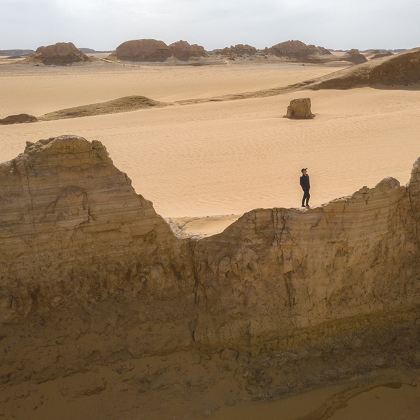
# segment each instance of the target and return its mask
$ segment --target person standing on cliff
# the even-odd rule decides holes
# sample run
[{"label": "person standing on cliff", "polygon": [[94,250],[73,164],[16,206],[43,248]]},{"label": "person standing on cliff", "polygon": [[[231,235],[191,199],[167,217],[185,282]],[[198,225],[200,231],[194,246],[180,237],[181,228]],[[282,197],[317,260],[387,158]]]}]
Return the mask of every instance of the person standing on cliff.
[{"label": "person standing on cliff", "polygon": [[310,190],[310,180],[309,176],[307,172],[307,168],[303,168],[301,171],[302,175],[300,178],[300,185],[304,193],[303,195],[302,202],[302,207],[306,207],[309,208]]}]

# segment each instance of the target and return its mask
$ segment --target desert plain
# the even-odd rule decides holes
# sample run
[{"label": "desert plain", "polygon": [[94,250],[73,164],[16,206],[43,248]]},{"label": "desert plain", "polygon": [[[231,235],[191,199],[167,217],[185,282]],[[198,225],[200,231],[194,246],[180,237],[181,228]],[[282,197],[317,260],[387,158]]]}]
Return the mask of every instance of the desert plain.
[{"label": "desert plain", "polygon": [[[311,204],[315,206],[351,193],[365,185],[373,188],[383,177],[392,176],[406,184],[413,159],[419,153],[420,107],[420,91],[414,88],[392,89],[359,88],[348,90],[299,91],[261,98],[258,91],[286,86],[325,75],[341,69],[325,65],[292,63],[191,66],[174,66],[101,63],[61,67],[38,67],[19,64],[0,64],[0,115],[24,113],[39,115],[66,108],[106,101],[130,95],[142,95],[157,101],[169,102],[204,98],[255,91],[255,96],[248,99],[211,101],[114,114],[5,126],[0,128],[0,161],[10,160],[21,151],[26,142],[68,133],[99,140],[105,144],[118,168],[129,174],[135,188],[153,202],[157,212],[166,218],[211,217],[200,222],[199,234],[217,232],[241,214],[254,208],[299,207],[301,195],[298,181],[301,167],[308,167],[312,183]],[[290,99],[310,96],[315,119],[308,121],[293,121],[283,118]]]}]

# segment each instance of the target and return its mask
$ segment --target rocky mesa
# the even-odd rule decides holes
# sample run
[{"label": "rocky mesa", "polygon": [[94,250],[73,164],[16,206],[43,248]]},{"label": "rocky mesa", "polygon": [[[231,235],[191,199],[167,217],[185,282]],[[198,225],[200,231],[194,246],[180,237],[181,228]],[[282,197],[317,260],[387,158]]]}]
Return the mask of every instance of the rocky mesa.
[{"label": "rocky mesa", "polygon": [[[82,395],[103,408],[108,399],[94,399],[99,395],[118,395],[118,402],[110,407],[109,418],[118,415],[130,391],[151,419],[158,413],[173,414],[173,398],[177,398],[181,408],[193,418],[210,400],[217,405],[243,400],[274,397],[384,367],[420,366],[420,158],[415,162],[408,186],[402,186],[393,178],[383,180],[374,188],[363,187],[352,195],[307,211],[280,208],[251,210],[219,235],[199,240],[178,239],[145,198],[135,192],[127,175],[115,168],[103,144],[71,135],[28,143],[24,152],[14,159],[0,165],[0,351],[4,360],[0,367],[0,412],[7,416],[35,390],[31,384],[58,383],[63,402]],[[90,384],[76,385],[72,380],[89,377]],[[193,395],[198,406],[181,403]],[[106,382],[105,371],[114,377]]]},{"label": "rocky mesa", "polygon": [[42,63],[46,65],[69,65],[74,63],[78,63],[85,62],[89,61],[89,57],[77,48],[74,44],[70,42],[66,43],[65,42],[61,42],[53,45],[43,46],[40,47],[36,50],[34,55],[28,58],[29,61]]}]

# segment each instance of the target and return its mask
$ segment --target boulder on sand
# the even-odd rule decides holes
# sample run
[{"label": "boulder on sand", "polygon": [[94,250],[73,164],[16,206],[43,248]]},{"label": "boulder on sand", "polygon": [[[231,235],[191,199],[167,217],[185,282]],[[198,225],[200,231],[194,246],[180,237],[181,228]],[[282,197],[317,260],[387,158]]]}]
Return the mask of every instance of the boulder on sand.
[{"label": "boulder on sand", "polygon": [[63,43],[57,43],[53,45],[42,46],[37,49],[35,53],[32,57],[32,61],[40,62],[46,65],[67,65],[80,62],[84,62],[89,61],[89,58],[72,43],[71,42],[67,43],[61,42]]},{"label": "boulder on sand", "polygon": [[195,44],[190,44],[186,41],[180,40],[169,45],[169,48],[173,56],[178,59],[183,61],[187,61],[192,58],[206,57],[206,52],[203,46]]},{"label": "boulder on sand", "polygon": [[116,57],[121,60],[145,62],[163,62],[173,54],[170,49],[163,41],[151,39],[141,39],[139,40],[133,40],[127,41],[119,45],[116,50]]},{"label": "boulder on sand", "polygon": [[285,117],[291,119],[312,119],[315,115],[311,111],[311,98],[300,98],[298,99],[293,99],[287,109],[287,113]]}]

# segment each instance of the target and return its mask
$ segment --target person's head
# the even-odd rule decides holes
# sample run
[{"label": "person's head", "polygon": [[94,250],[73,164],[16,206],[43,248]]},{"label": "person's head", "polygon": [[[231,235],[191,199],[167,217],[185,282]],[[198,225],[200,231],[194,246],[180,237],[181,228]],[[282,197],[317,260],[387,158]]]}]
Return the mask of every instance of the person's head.
[{"label": "person's head", "polygon": [[307,168],[303,168],[301,171],[303,175],[307,175]]}]

